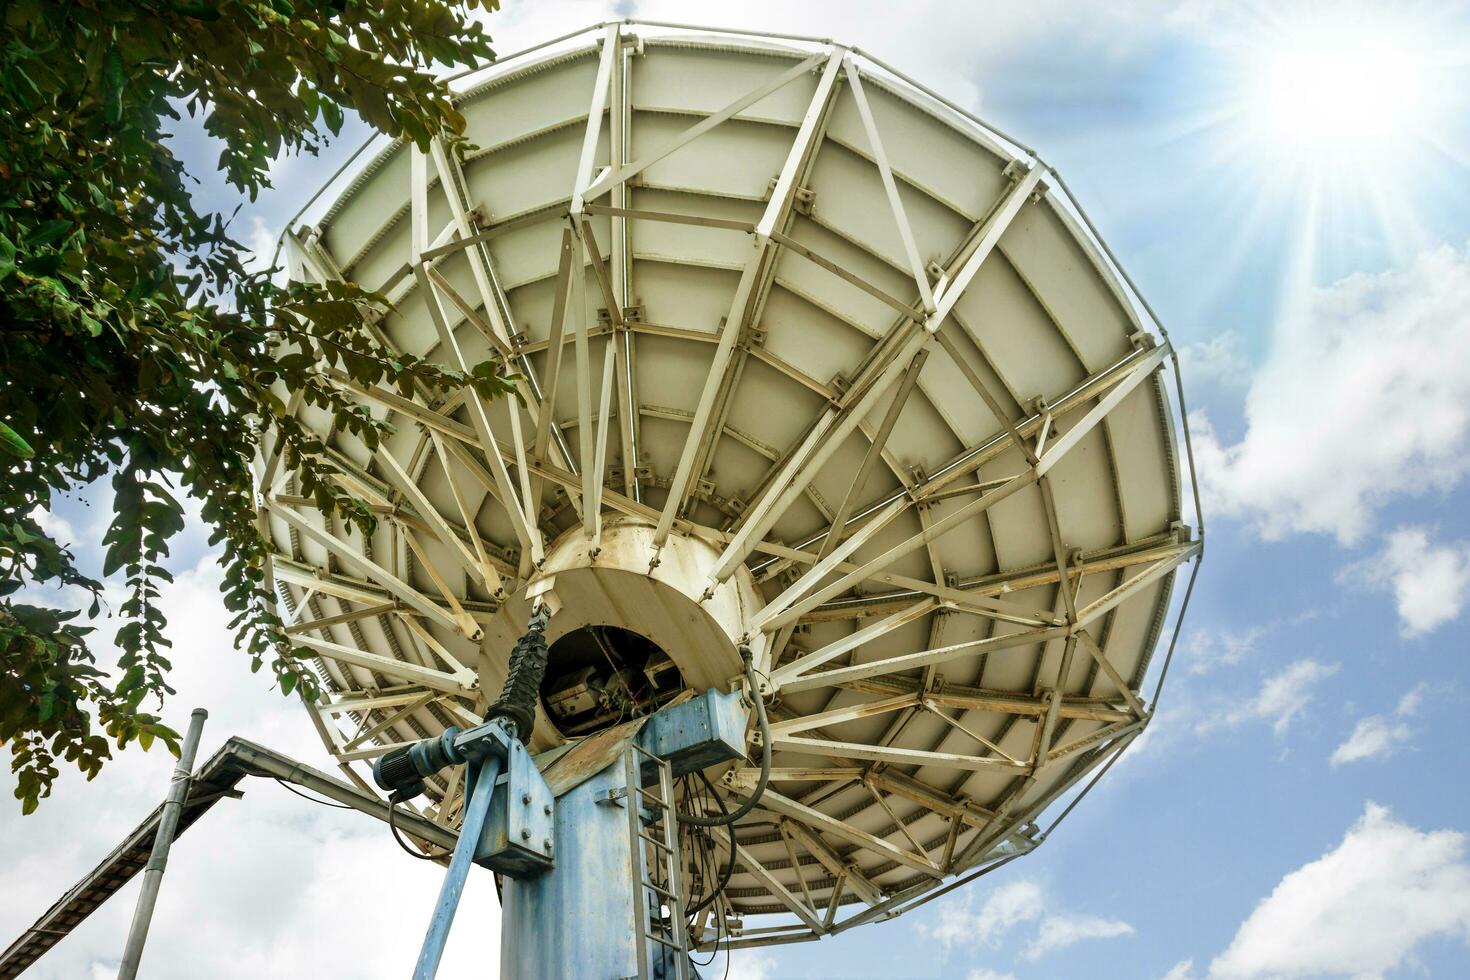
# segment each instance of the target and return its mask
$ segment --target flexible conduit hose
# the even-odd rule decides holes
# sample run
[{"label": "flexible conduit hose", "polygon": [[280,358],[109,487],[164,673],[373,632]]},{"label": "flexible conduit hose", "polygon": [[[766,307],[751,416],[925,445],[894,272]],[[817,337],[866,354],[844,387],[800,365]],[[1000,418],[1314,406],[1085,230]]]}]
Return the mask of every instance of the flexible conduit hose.
[{"label": "flexible conduit hose", "polygon": [[[748,647],[740,646],[739,651],[744,664],[745,674],[754,703],[761,740],[761,760],[759,777],[751,795],[742,805],[733,812],[723,813],[717,817],[707,817],[683,813],[678,813],[678,821],[681,825],[701,827],[723,827],[732,828],[735,823],[754,809],[765,791],[769,779],[771,767],[771,740],[767,715],[755,675],[752,653]],[[733,829],[731,845],[733,850]]]}]

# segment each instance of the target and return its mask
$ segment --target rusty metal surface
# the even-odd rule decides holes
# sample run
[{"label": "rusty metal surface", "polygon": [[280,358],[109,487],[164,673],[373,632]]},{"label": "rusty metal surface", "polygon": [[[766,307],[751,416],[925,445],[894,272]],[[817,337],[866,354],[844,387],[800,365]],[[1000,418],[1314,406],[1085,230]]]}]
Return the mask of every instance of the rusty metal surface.
[{"label": "rusty metal surface", "polygon": [[640,731],[648,718],[638,718],[584,738],[571,749],[560,754],[541,772],[554,797],[560,797],[602,771],[618,759]]}]

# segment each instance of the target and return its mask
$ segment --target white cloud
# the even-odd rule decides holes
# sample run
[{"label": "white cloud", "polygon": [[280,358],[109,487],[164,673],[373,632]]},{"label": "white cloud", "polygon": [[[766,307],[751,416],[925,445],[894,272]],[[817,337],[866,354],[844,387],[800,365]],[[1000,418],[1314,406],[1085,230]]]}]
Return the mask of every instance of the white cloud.
[{"label": "white cloud", "polygon": [[38,506],[32,509],[29,516],[36,521],[42,531],[50,535],[55,542],[63,547],[73,548],[78,542],[78,536],[72,524],[62,516]]},{"label": "white cloud", "polygon": [[[266,780],[246,780],[243,800],[224,800],[176,841],[144,956],[144,975],[163,980],[208,976],[222,980],[299,975],[307,962],[314,977],[348,979],[399,977],[409,972],[443,874],[440,867],[408,858],[389,838],[385,825],[362,814],[312,805]],[[133,748],[119,754],[91,784],[65,769],[53,794],[32,817],[20,817],[18,804],[0,808],[0,938],[16,937],[157,805],[165,790],[173,759],[159,748],[146,753]],[[335,770],[298,703],[269,690],[266,674],[250,675],[244,657],[234,652],[218,590],[220,572],[207,557],[166,585],[162,602],[175,643],[171,720],[180,725],[194,704],[210,709],[199,754],[202,763],[231,735],[241,735],[328,771]],[[39,980],[114,975],[140,882],[136,878],[27,973]],[[493,884],[486,875],[472,874],[440,975],[475,975],[486,948],[496,948],[499,919]],[[99,660],[110,656],[99,641]]]},{"label": "white cloud", "polygon": [[[749,951],[737,951],[730,955],[727,973],[729,980],[772,980],[773,976],[772,971],[776,965],[775,960],[766,954]],[[712,970],[705,975],[713,975]]]},{"label": "white cloud", "polygon": [[1243,923],[1228,948],[1210,964],[1211,978],[1289,978],[1328,975],[1376,978],[1413,960],[1415,948],[1434,937],[1470,943],[1470,865],[1465,862],[1466,836],[1450,830],[1422,831],[1395,819],[1387,808],[1371,803],[1334,850],[1286,875]]},{"label": "white cloud", "polygon": [[1315,687],[1323,680],[1335,674],[1339,667],[1334,664],[1325,664],[1309,659],[1301,659],[1290,664],[1278,673],[1266,678],[1256,695],[1245,702],[1235,705],[1202,720],[1196,727],[1201,731],[1207,731],[1221,726],[1236,727],[1250,721],[1269,721],[1276,735],[1285,733],[1295,718],[1311,704]]},{"label": "white cloud", "polygon": [[[1407,724],[1381,715],[1372,715],[1359,720],[1349,737],[1334,750],[1329,762],[1334,767],[1350,762],[1390,756],[1399,750],[1412,738],[1413,732]],[[1401,718],[1416,714],[1428,689],[1427,684],[1422,682],[1401,697],[1394,712]]]},{"label": "white cloud", "polygon": [[1383,548],[1375,555],[1349,565],[1340,576],[1342,580],[1393,593],[1400,622],[1400,633],[1406,637],[1422,636],[1459,617],[1470,594],[1470,542],[1431,543],[1431,529],[1423,526],[1402,526],[1385,535]]},{"label": "white cloud", "polygon": [[1125,922],[1059,910],[1048,911],[1049,904],[1055,910],[1055,902],[1049,902],[1041,885],[1027,878],[1006,883],[989,894],[979,909],[975,909],[969,896],[962,900],[953,900],[940,907],[938,924],[919,929],[945,946],[968,945],[998,948],[1022,925],[1035,922],[1036,926],[1022,953],[1025,958],[1034,960],[1048,953],[1088,939],[1112,938],[1134,933],[1133,927]]},{"label": "white cloud", "polygon": [[1335,749],[1330,758],[1331,765],[1336,767],[1349,762],[1392,755],[1411,738],[1412,732],[1406,724],[1377,716],[1370,716],[1359,720],[1349,737]]},{"label": "white cloud", "polygon": [[1298,713],[1306,707],[1311,698],[1311,689],[1322,680],[1335,674],[1338,669],[1337,665],[1325,665],[1309,659],[1294,662],[1281,672],[1267,679],[1251,706],[1251,711],[1255,716],[1272,722],[1273,729],[1278,735],[1284,733]]},{"label": "white cloud", "polygon": [[244,266],[248,273],[262,272],[271,268],[271,261],[275,254],[276,237],[269,229],[264,218],[257,215],[251,218],[251,229],[244,244],[248,247],[250,255],[245,259]]},{"label": "white cloud", "polygon": [[1421,682],[1401,697],[1396,707],[1396,713],[1402,716],[1414,716],[1422,706],[1423,700],[1429,689],[1427,682]]},{"label": "white cloud", "polygon": [[1187,688],[1180,687],[1161,700],[1151,719],[1141,734],[1137,735],[1113,768],[1115,774],[1139,766],[1141,760],[1157,756],[1174,748],[1198,725],[1196,718],[1197,708]]},{"label": "white cloud", "polygon": [[1404,268],[1372,275],[1355,274],[1312,293],[1303,310],[1280,325],[1265,362],[1252,378],[1245,405],[1246,430],[1238,442],[1227,442],[1204,415],[1195,414],[1195,449],[1208,512],[1246,520],[1268,539],[1294,532],[1327,532],[1346,542],[1356,541],[1371,528],[1374,512],[1390,498],[1452,488],[1470,468],[1470,293],[1470,254],[1445,247],[1421,254]]},{"label": "white cloud", "polygon": [[1029,880],[1022,879],[1005,883],[990,893],[977,913],[967,901],[963,903],[951,902],[940,907],[938,924],[928,929],[929,934],[946,947],[971,942],[995,948],[1016,925],[1038,919],[1043,912],[1043,892],[1039,885]]},{"label": "white cloud", "polygon": [[969,970],[966,980],[1016,980],[1015,974],[1007,972],[1004,973],[986,968],[977,968]]},{"label": "white cloud", "polygon": [[1213,630],[1197,630],[1192,632],[1185,651],[1187,658],[1189,672],[1193,674],[1206,674],[1219,667],[1236,665],[1255,652],[1260,639],[1266,634],[1266,628],[1253,627],[1245,630],[1237,631],[1227,629]]},{"label": "white cloud", "polygon": [[1068,947],[1083,940],[1115,938],[1135,934],[1134,926],[1122,921],[1095,916],[1058,914],[1047,916],[1042,922],[1035,937],[1027,947],[1023,955],[1030,960],[1035,960],[1050,952]]},{"label": "white cloud", "polygon": [[1009,931],[1020,923],[1034,921],[1042,915],[1044,903],[1042,889],[1037,883],[1027,880],[1019,880],[1002,885],[989,895],[973,923],[972,939],[987,945],[996,946]]},{"label": "white cloud", "polygon": [[699,957],[699,973],[704,977],[731,980],[778,980],[779,975],[775,972],[778,968],[778,961],[766,952],[752,949],[742,949],[731,951],[717,951],[706,966],[703,953]]},{"label": "white cloud", "polygon": [[[563,0],[555,4],[512,4],[483,17],[502,57],[580,27],[625,17],[828,38],[859,47],[972,111],[986,112],[981,76],[1012,64],[1025,50],[1060,44],[1086,52],[1087,65],[1120,67],[1149,49],[1150,41],[1167,32],[1193,30],[1206,3],[1182,4],[1160,0],[1122,0],[1101,7],[1081,0],[1036,0],[1023,6],[948,3],[943,0],[918,0],[901,6],[872,0],[812,0],[803,4],[776,0],[755,0],[737,5],[681,0]],[[1066,78],[1046,77],[1052,92],[1069,82]]]},{"label": "white cloud", "polygon": [[1194,980],[1194,963],[1192,959],[1188,959],[1177,962],[1160,980]]},{"label": "white cloud", "polygon": [[1245,387],[1249,381],[1251,365],[1244,351],[1242,337],[1233,331],[1226,331],[1206,339],[1189,344],[1179,349],[1182,375],[1191,385],[1203,383],[1219,385],[1223,387]]}]

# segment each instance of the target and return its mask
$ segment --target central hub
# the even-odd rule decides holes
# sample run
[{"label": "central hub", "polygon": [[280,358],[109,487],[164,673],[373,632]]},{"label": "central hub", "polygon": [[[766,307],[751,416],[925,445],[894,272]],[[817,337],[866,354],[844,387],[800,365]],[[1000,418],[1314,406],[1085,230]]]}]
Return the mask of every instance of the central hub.
[{"label": "central hub", "polygon": [[[605,521],[599,550],[577,525],[550,545],[540,571],[503,604],[485,630],[480,668],[482,690],[498,691],[504,679],[508,657],[531,611],[531,596],[547,595],[554,613],[545,634],[551,653],[541,692],[533,748],[538,751],[654,711],[686,690],[726,689],[743,671],[737,647],[762,599],[749,572],[742,566],[707,598],[702,598],[721,551],[715,544],[674,531],[651,569],[654,529],[641,521]],[[757,634],[752,640],[757,646],[765,641]]]},{"label": "central hub", "polygon": [[640,634],[613,625],[590,625],[563,635],[550,647],[546,671],[540,691],[543,707],[566,735],[590,734],[632,718],[651,714],[678,695],[685,687],[681,672],[669,654]]}]

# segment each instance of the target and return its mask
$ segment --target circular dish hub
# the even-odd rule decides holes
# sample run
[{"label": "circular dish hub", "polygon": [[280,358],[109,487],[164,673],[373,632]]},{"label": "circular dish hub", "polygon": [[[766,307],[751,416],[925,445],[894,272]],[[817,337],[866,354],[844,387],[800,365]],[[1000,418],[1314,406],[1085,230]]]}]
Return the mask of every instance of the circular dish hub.
[{"label": "circular dish hub", "polygon": [[545,635],[551,650],[536,731],[551,746],[565,737],[591,733],[663,704],[685,690],[729,689],[743,673],[736,645],[749,633],[751,615],[765,603],[750,573],[744,567],[705,596],[707,581],[721,553],[714,545],[682,533],[670,535],[655,568],[648,567],[655,527],[646,523],[616,518],[603,525],[600,546],[595,547],[579,526],[569,529],[548,548],[542,568],[513,596],[507,598],[483,630],[480,689],[498,692],[505,679],[508,651],[527,627],[533,596],[550,595],[554,612]]},{"label": "circular dish hub", "polygon": [[[475,723],[495,696],[533,597],[549,597],[552,647],[533,750],[546,751],[694,692],[738,682],[740,642],[752,646],[770,714],[774,769],[769,789],[738,829],[739,867],[703,943],[752,916],[781,916],[746,941],[790,941],[889,916],[945,879],[1032,848],[1047,809],[1118,755],[1147,723],[1156,691],[1144,689],[1178,569],[1202,547],[1183,520],[1171,390],[1162,379],[1171,352],[1057,176],[1030,151],[853,50],[823,42],[680,31],[625,23],[592,31],[457,81],[469,151],[383,143],[323,192],[320,207],[286,235],[291,275],[320,282],[346,277],[392,300],[375,324],[386,347],[467,370],[487,362],[518,379],[518,397],[484,402],[471,390],[390,391],[334,380],[394,430],[372,449],[298,399],[341,476],[382,517],[369,537],[316,510],[278,459],[262,460],[263,517],[277,547],[272,572],[293,638],[310,649],[330,698],[310,710],[328,748],[354,773],[392,746]],[[758,753],[708,772],[733,804],[755,784]],[[426,810],[452,824],[462,802],[456,777],[431,779]]]}]

